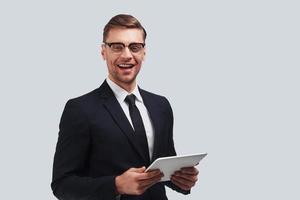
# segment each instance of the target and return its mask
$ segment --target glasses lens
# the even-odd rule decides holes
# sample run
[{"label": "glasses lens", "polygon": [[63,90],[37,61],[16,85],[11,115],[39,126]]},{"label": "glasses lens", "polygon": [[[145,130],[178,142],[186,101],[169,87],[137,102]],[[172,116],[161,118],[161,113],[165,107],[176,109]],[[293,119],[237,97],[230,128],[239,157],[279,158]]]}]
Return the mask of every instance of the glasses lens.
[{"label": "glasses lens", "polygon": [[118,43],[112,43],[114,44],[110,44],[112,45],[110,46],[113,51],[116,52],[122,52],[124,48],[124,44]]},{"label": "glasses lens", "polygon": [[143,48],[143,44],[139,43],[133,43],[129,45],[129,49],[133,52],[136,53],[142,50]]}]

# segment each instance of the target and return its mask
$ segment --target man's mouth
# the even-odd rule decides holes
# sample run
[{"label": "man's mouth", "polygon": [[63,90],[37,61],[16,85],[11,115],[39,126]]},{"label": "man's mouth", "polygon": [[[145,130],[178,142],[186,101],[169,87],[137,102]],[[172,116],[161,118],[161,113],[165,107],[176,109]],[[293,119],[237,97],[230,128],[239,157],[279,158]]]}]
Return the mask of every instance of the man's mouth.
[{"label": "man's mouth", "polygon": [[135,65],[131,64],[118,64],[117,66],[120,68],[124,69],[128,69],[133,67]]}]

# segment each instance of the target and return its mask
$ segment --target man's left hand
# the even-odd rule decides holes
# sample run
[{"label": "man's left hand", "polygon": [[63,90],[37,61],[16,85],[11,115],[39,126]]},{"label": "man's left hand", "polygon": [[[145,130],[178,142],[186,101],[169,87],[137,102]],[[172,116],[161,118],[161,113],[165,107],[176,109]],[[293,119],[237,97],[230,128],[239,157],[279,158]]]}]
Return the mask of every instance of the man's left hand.
[{"label": "man's left hand", "polygon": [[184,190],[189,190],[194,186],[198,179],[198,175],[199,171],[194,167],[186,167],[188,168],[183,168],[180,170],[175,172],[171,177],[171,182],[177,186]]}]

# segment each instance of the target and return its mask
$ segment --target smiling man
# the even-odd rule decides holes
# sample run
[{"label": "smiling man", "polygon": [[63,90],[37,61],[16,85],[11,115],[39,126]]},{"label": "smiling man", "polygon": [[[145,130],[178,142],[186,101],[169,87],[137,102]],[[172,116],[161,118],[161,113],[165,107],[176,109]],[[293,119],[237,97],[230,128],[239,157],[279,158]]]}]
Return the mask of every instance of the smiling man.
[{"label": "smiling man", "polygon": [[[122,88],[131,93],[136,86],[136,77],[140,71],[145,54],[145,41],[143,29],[133,28],[123,28],[111,28],[108,33],[110,33],[105,37],[105,41],[103,41],[102,49],[101,53],[105,61],[106,59],[109,75],[109,79]],[[107,27],[104,32],[105,32]]]},{"label": "smiling man", "polygon": [[169,182],[159,182],[163,175],[159,170],[149,172],[145,172],[146,167],[157,158],[176,155],[173,140],[173,116],[171,106],[166,98],[146,91],[139,88],[136,82],[136,78],[141,68],[146,52],[145,48],[146,32],[137,19],[130,15],[121,14],[112,18],[104,28],[101,54],[107,65],[109,75],[100,87],[84,95],[67,101],[59,126],[60,130],[54,158],[52,188],[54,194],[58,199],[69,200],[113,200],[117,199],[128,200],[166,200],[165,185],[183,194],[188,194],[197,181],[198,171],[193,167],[182,169],[174,174]]}]

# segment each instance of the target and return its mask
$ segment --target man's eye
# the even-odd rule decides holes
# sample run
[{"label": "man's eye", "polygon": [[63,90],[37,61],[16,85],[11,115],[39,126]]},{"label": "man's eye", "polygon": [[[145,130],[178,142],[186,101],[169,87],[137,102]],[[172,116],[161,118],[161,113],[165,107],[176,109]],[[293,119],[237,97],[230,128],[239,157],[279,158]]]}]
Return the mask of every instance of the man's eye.
[{"label": "man's eye", "polygon": [[140,45],[131,45],[130,48],[132,51],[136,52],[140,50],[141,49]]},{"label": "man's eye", "polygon": [[112,48],[115,50],[122,50],[123,48],[123,46],[121,45],[112,45]]}]

